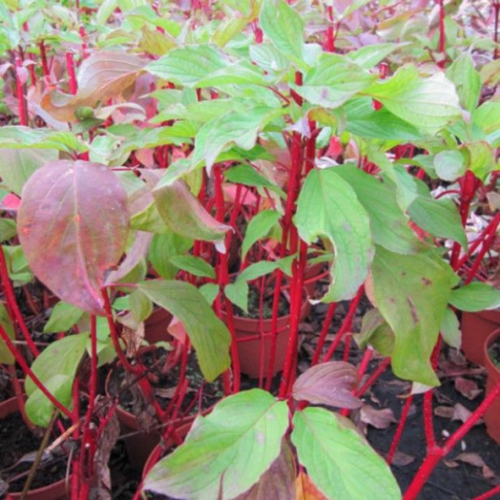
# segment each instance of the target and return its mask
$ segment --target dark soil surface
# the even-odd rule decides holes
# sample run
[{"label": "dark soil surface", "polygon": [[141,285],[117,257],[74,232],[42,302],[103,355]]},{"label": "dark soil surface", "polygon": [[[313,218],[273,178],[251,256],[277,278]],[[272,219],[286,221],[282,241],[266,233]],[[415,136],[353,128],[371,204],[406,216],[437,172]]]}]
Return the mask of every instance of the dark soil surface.
[{"label": "dark soil surface", "polygon": [[[481,420],[436,468],[419,496],[419,500],[470,500],[486,492],[500,483],[500,445],[488,436]],[[436,439],[439,445],[462,424],[460,420],[452,420],[451,414],[459,404],[471,413],[484,399],[485,377],[484,370],[467,362],[459,352],[445,347],[439,363],[438,372],[442,385],[434,391],[433,408],[435,412],[433,422]],[[353,416],[363,430],[374,449],[384,457],[390,448],[406,397],[410,391],[410,383],[396,378],[389,368],[363,397],[364,402],[377,410],[387,409],[392,412],[394,422],[389,422],[385,428],[379,429],[368,423],[360,422],[360,414]],[[392,466],[392,470],[403,492],[407,489],[425,456],[426,447],[423,420],[423,395],[415,395],[398,449],[398,454]],[[328,305],[318,304],[313,309],[305,324],[301,325],[303,343],[299,363],[299,371],[308,367]],[[327,350],[347,311],[347,304],[340,303],[337,307],[323,353]],[[476,384],[477,394],[466,397],[454,386],[457,377]],[[361,302],[352,329],[353,333],[359,331],[362,314],[372,306],[365,297]],[[362,356],[354,342],[350,343],[349,362],[358,364]],[[344,347],[343,341],[337,349],[335,359],[341,360]],[[381,360],[374,359],[370,364],[368,374],[376,369]],[[492,499],[500,500],[499,494]]]},{"label": "dark soil surface", "polygon": [[[186,378],[188,382],[188,387],[186,395],[181,406],[180,415],[193,415],[210,408],[223,397],[222,384],[220,380],[210,383],[205,382],[201,374],[194,352],[189,355],[186,371]],[[143,364],[149,368],[148,377],[155,393],[156,399],[162,408],[166,409],[172,400],[178,383],[181,368],[179,363],[171,369],[167,367],[167,358],[169,353],[163,347],[153,351],[149,350],[143,354]],[[123,369],[117,368],[111,374],[108,386],[108,390],[111,395],[119,394],[120,406],[127,411],[135,413],[138,408],[142,408],[142,401],[137,401],[141,394],[128,388],[130,383]]]},{"label": "dark soil surface", "polygon": [[[0,480],[9,484],[9,492],[20,492],[23,488],[34,458],[40,446],[42,439],[27,428],[18,412],[0,421]],[[31,489],[41,488],[66,477],[67,463],[66,457],[59,456],[41,462],[32,485]]]}]

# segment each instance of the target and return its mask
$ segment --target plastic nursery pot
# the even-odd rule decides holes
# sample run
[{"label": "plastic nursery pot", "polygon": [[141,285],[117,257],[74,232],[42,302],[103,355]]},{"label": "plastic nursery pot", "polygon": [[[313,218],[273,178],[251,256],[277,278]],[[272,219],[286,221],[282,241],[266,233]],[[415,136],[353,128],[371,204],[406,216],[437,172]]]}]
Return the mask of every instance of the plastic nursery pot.
[{"label": "plastic nursery pot", "polygon": [[[488,350],[496,343],[500,343],[500,329],[498,329],[492,333],[491,333],[483,345],[483,351],[485,366],[487,373],[486,393],[488,394],[492,390],[495,385],[500,383],[500,367],[495,365]],[[497,397],[495,401],[491,405],[485,414],[484,419],[488,433],[496,442],[500,444],[500,398]]]},{"label": "plastic nursery pot", "polygon": [[145,340],[150,344],[156,343],[162,341],[171,341],[172,337],[167,330],[173,318],[172,314],[163,308],[156,308],[149,317],[145,320]]},{"label": "plastic nursery pot", "polygon": [[481,365],[485,365],[484,346],[486,340],[492,332],[500,328],[500,310],[486,310],[484,311],[472,313],[463,311],[461,324],[462,332],[462,349],[468,360],[476,364]]},{"label": "plastic nursery pot", "polygon": [[[71,478],[62,479],[51,484],[50,485],[28,491],[28,492],[24,499],[31,500],[63,500],[70,499],[70,490]],[[2,420],[8,416],[19,411],[18,398],[12,398],[0,403],[0,420]],[[9,492],[8,495],[11,500],[20,500],[22,493],[20,492]]]},{"label": "plastic nursery pot", "polygon": [[[245,374],[252,378],[259,378],[261,369],[261,350],[263,347],[263,356],[264,368],[263,373],[266,377],[270,359],[271,341],[272,319],[265,319],[261,320],[233,315],[241,373]],[[290,329],[290,314],[278,318],[277,327],[276,354],[272,376],[283,370]],[[303,321],[307,316],[310,310],[310,304],[305,297],[301,307],[300,321]],[[225,311],[222,314],[222,320],[227,323]],[[265,336],[263,342],[260,337],[261,331]],[[255,337],[254,339],[246,340],[249,337]]]},{"label": "plastic nursery pot", "polygon": [[[176,445],[174,438],[170,436],[165,443],[165,445],[158,444],[152,451],[145,463],[142,478],[144,479],[148,473],[153,467],[162,453],[162,449],[167,451]],[[191,428],[194,420],[194,417],[190,422],[185,423],[175,430],[179,438],[183,440]]]}]

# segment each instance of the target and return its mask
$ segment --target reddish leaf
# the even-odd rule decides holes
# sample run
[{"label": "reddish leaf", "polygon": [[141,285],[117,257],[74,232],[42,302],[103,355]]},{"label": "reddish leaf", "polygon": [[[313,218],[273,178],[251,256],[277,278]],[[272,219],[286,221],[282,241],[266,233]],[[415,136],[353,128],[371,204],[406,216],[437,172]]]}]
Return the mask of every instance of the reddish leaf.
[{"label": "reddish leaf", "polygon": [[355,367],[345,362],[339,362],[335,361],[320,364],[313,367],[308,370],[298,378],[293,387],[293,397],[297,400],[304,400],[314,404],[322,404],[326,405],[352,409],[359,408],[363,403],[351,393],[357,382],[357,371]]},{"label": "reddish leaf", "polygon": [[392,410],[388,408],[384,409],[378,410],[373,407],[369,405],[363,405],[360,412],[362,421],[378,429],[385,429],[391,425],[391,423],[397,422],[397,420],[394,416]]},{"label": "reddish leaf", "polygon": [[210,215],[192,193],[186,183],[182,181],[176,181],[171,185],[163,186],[155,189],[153,193],[156,205],[159,212],[166,225],[173,231],[180,235],[190,238],[207,241],[219,242],[223,240],[226,233],[231,227],[219,222]]},{"label": "reddish leaf", "polygon": [[283,440],[281,452],[277,459],[272,463],[270,467],[260,478],[259,482],[244,494],[238,496],[235,500],[266,500],[270,499],[277,500],[287,500],[295,498],[295,467],[293,457],[289,445]]},{"label": "reddish leaf", "polygon": [[471,400],[475,399],[482,391],[482,389],[479,389],[477,385],[474,381],[460,377],[455,378],[455,389],[468,399]]},{"label": "reddish leaf", "polygon": [[126,192],[114,174],[104,166],[86,162],[57,161],[49,163],[34,173],[24,187],[18,217],[18,230],[20,241],[30,266],[36,276],[56,295],[63,300],[93,314],[103,314],[102,301],[100,289],[104,282],[105,273],[119,262],[127,238],[129,221]]},{"label": "reddish leaf", "polygon": [[186,330],[183,325],[177,317],[173,317],[167,329],[168,333],[178,340],[183,346],[186,342],[187,337],[188,338]]},{"label": "reddish leaf", "polygon": [[74,121],[76,118],[74,113],[78,107],[87,106],[93,107],[99,102],[105,102],[108,98],[116,97],[132,85],[140,74],[145,63],[141,58],[125,53],[104,51],[93,54],[81,64],[78,74],[78,91],[76,95],[65,94],[59,91],[54,91],[44,96],[41,104],[43,109],[59,121]]},{"label": "reddish leaf", "polygon": [[[300,472],[296,480],[296,500],[328,500],[317,488],[311,480],[308,475],[303,472]],[[289,498],[294,498],[293,496]]]}]

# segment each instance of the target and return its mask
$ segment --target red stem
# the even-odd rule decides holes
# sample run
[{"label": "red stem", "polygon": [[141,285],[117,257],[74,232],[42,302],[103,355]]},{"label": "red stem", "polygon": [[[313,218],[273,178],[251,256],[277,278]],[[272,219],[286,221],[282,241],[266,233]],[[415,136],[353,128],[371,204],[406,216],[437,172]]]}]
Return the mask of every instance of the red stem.
[{"label": "red stem", "polygon": [[72,419],[72,413],[66,408],[52,395],[38,378],[32,371],[9,337],[2,326],[0,324],[0,336],[7,346],[7,347],[27,377],[31,378],[33,382],[37,387],[62,414]]},{"label": "red stem", "polygon": [[500,485],[497,486],[492,488],[492,489],[485,493],[481,495],[474,498],[473,500],[486,500],[496,495],[497,493],[500,494]]},{"label": "red stem", "polygon": [[67,68],[69,80],[70,93],[74,95],[76,94],[78,89],[77,86],[77,82],[75,70],[74,57],[71,52],[66,52],[66,58]]},{"label": "red stem", "polygon": [[380,364],[376,370],[374,371],[370,377],[360,389],[356,393],[356,397],[361,397],[375,382],[383,373],[391,362],[391,358],[385,358]]},{"label": "red stem", "polygon": [[386,458],[387,464],[390,465],[393,459],[395,453],[397,449],[408,417],[409,412],[413,399],[413,395],[410,395],[405,402],[395,434]]},{"label": "red stem", "polygon": [[329,349],[323,358],[323,362],[329,361],[332,357],[336,349],[343,337],[345,333],[351,329],[352,325],[352,321],[354,317],[355,313],[360,301],[364,294],[364,286],[361,286],[353,300],[351,301],[349,309],[347,314]]},{"label": "red stem", "polygon": [[[217,271],[218,281],[220,288],[220,296],[224,299],[225,303],[227,325],[232,338],[231,345],[231,352],[233,375],[233,392],[236,393],[240,391],[240,367],[239,356],[236,341],[236,334],[234,324],[232,305],[230,301],[224,296],[224,287],[229,283],[227,253],[219,253],[219,263]],[[214,166],[214,173],[215,194],[216,212],[216,217],[219,222],[223,222],[225,213],[224,208],[224,202],[222,186],[222,172],[220,166]],[[229,249],[232,235],[228,232],[225,242],[227,251]]]},{"label": "red stem", "polygon": [[22,314],[18,306],[13,287],[9,277],[7,265],[3,248],[0,248],[0,271],[1,279],[8,307],[13,314],[16,321],[19,326],[28,346],[35,357],[39,355],[39,350],[33,341],[24,321]]},{"label": "red stem", "polygon": [[318,340],[314,354],[312,359],[311,366],[313,366],[317,364],[321,355],[329,329],[331,323],[333,319],[337,303],[331,303],[328,308]]},{"label": "red stem", "polygon": [[440,68],[445,68],[445,15],[444,4],[443,0],[439,0],[439,51],[442,55],[442,59],[438,64]]},{"label": "red stem", "polygon": [[425,459],[414,478],[404,496],[404,500],[416,500],[422,488],[427,481],[436,466],[443,457],[446,456],[477,422],[500,394],[500,383],[497,383],[489,394],[485,398],[481,404],[472,414],[466,422],[461,426],[457,430],[447,441],[443,447],[436,447],[428,453]]},{"label": "red stem", "polygon": [[24,86],[21,79],[20,70],[22,67],[22,61],[20,57],[15,57],[15,70],[16,88],[16,92],[19,111],[19,122],[21,126],[28,126],[28,116],[24,92]]}]

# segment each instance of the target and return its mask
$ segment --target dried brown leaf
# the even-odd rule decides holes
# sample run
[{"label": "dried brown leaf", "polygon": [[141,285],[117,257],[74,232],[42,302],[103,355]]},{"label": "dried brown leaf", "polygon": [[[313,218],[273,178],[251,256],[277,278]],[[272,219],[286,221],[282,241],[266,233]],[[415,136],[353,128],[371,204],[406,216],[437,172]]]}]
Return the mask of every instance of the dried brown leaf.
[{"label": "dried brown leaf", "polygon": [[396,451],[393,458],[392,463],[394,465],[403,467],[408,465],[414,462],[415,458],[415,456],[407,454],[401,451]]},{"label": "dried brown leaf", "polygon": [[328,500],[317,488],[307,474],[300,472],[296,480],[296,500]]},{"label": "dried brown leaf", "polygon": [[453,412],[452,420],[458,420],[464,423],[465,422],[469,419],[472,413],[469,410],[459,403],[457,403],[454,407],[454,414]]},{"label": "dried brown leaf", "polygon": [[362,421],[378,429],[385,429],[389,427],[392,423],[397,422],[392,410],[389,408],[379,410],[369,405],[363,405],[360,412]]},{"label": "dried brown leaf", "polygon": [[455,389],[468,399],[471,400],[475,399],[482,392],[482,389],[479,389],[477,383],[471,380],[460,377],[455,378]]},{"label": "dried brown leaf", "polygon": [[133,329],[126,327],[128,326],[123,326],[121,336],[124,341],[126,345],[127,356],[131,357],[135,356],[144,339],[145,334],[145,330],[144,323],[140,322],[137,329]]},{"label": "dried brown leaf", "polygon": [[453,407],[445,406],[439,406],[434,408],[434,415],[444,418],[452,419],[454,415],[455,410]]}]

